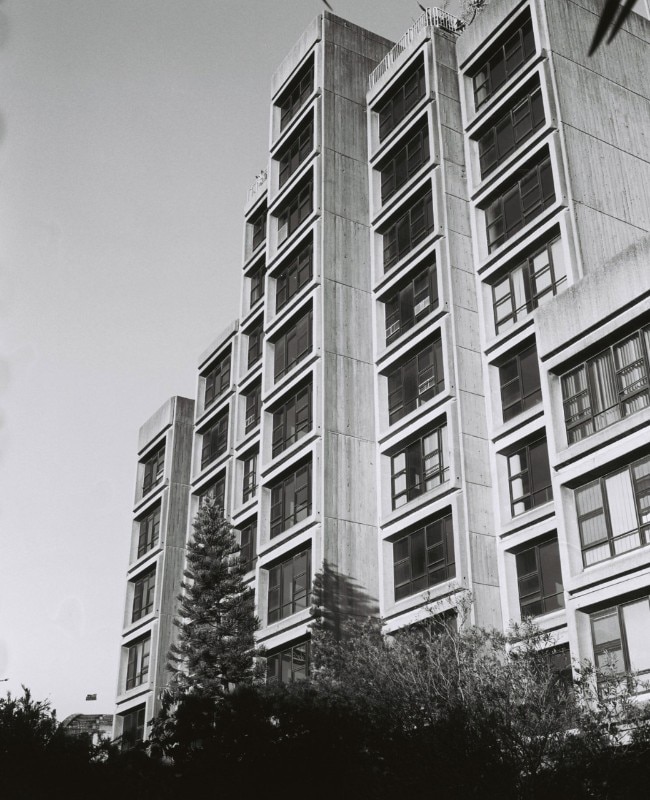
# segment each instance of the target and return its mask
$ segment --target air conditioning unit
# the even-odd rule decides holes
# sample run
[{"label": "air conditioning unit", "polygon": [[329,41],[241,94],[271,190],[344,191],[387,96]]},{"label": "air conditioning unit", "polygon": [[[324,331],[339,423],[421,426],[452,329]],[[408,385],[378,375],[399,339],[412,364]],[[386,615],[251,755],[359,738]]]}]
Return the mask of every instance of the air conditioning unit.
[{"label": "air conditioning unit", "polygon": [[386,330],[386,337],[390,337],[394,335],[399,332],[400,328],[400,322],[398,321],[391,324]]},{"label": "air conditioning unit", "polygon": [[419,394],[422,394],[435,386],[435,381],[433,377],[431,377],[426,379],[420,383],[418,388]]},{"label": "air conditioning unit", "polygon": [[430,302],[429,298],[425,298],[418,302],[414,307],[414,314],[416,317],[430,306]]},{"label": "air conditioning unit", "polygon": [[252,426],[256,423],[256,416],[257,415],[253,414],[246,418],[245,423],[246,428],[248,428]]}]

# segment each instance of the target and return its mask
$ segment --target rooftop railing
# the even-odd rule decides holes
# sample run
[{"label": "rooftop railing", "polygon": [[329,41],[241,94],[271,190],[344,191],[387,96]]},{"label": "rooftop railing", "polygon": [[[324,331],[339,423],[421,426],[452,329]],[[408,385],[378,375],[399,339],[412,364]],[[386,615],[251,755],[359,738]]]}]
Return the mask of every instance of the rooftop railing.
[{"label": "rooftop railing", "polygon": [[248,190],[247,195],[247,199],[246,206],[250,205],[257,197],[263,188],[266,186],[268,174],[266,169],[260,171],[255,180]]},{"label": "rooftop railing", "polygon": [[428,27],[437,27],[453,33],[460,33],[464,27],[462,21],[442,9],[435,7],[426,9],[423,13],[386,55],[369,76],[369,86],[371,90],[380,79],[405,52],[409,50],[421,31]]}]

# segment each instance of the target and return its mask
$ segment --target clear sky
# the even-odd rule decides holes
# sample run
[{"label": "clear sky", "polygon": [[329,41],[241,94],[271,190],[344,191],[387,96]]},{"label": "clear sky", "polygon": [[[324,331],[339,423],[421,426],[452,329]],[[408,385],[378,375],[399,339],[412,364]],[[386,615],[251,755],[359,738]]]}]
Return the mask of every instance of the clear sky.
[{"label": "clear sky", "polygon": [[[138,428],[170,395],[194,396],[198,355],[238,312],[245,192],[267,160],[270,79],[273,71],[313,17],[323,10],[320,0],[0,0],[0,679],[0,691],[27,685],[38,699],[49,697],[60,719],[71,713],[113,712],[133,502]],[[397,39],[421,13],[415,0],[330,0],[337,14],[387,37]],[[98,693],[98,702],[85,702],[86,693]]]}]

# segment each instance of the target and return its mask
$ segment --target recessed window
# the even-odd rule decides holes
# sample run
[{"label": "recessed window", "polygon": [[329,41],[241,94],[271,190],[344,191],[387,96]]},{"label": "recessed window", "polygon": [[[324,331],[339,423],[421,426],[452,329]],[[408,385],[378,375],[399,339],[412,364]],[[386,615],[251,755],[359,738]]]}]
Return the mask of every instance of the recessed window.
[{"label": "recessed window", "polygon": [[243,481],[242,502],[245,503],[249,500],[255,497],[257,486],[257,452],[243,459]]},{"label": "recessed window", "polygon": [[278,274],[276,280],[276,313],[286,306],[291,299],[298,294],[301,289],[311,281],[313,273],[313,246],[311,236],[309,241],[296,252],[291,255]]},{"label": "recessed window", "polygon": [[435,260],[422,267],[415,276],[410,277],[407,282],[400,286],[385,304],[386,334],[386,343],[389,344],[428,315],[438,307],[438,287]]},{"label": "recessed window", "polygon": [[507,158],[516,148],[544,124],[544,112],[542,94],[538,84],[535,88],[529,89],[526,95],[509,108],[507,112],[482,134],[478,140],[479,159],[481,171],[481,178],[485,177]]},{"label": "recessed window", "polygon": [[205,375],[205,383],[204,406],[206,409],[224,392],[230,387],[231,365],[231,355],[229,351]]},{"label": "recessed window", "polygon": [[297,170],[301,164],[305,161],[313,149],[313,115],[292,137],[290,141],[282,151],[278,157],[279,165],[279,187],[282,187]]},{"label": "recessed window", "polygon": [[650,606],[648,597],[643,597],[632,601],[613,606],[590,615],[595,663],[601,680],[610,675],[615,675],[627,672],[646,673],[650,670],[650,638],[647,633],[650,629]]},{"label": "recessed window", "polygon": [[442,345],[440,336],[409,357],[387,375],[388,391],[389,423],[393,423],[434,397],[444,388],[444,377],[442,365]]},{"label": "recessed window", "polygon": [[406,210],[400,209],[398,217],[382,230],[383,242],[383,258],[384,270],[389,269],[427,237],[434,228],[432,191],[430,190],[412,200]]},{"label": "recessed window", "polygon": [[135,622],[152,612],[154,605],[155,583],[156,572],[155,567],[134,581],[134,589],[131,621]]},{"label": "recessed window", "polygon": [[266,668],[267,682],[286,683],[305,679],[309,676],[310,662],[310,642],[306,641],[302,643],[267,656],[266,661]]},{"label": "recessed window", "polygon": [[274,342],[274,377],[276,381],[287,373],[311,352],[312,346],[312,313],[311,309],[300,317],[283,332]]},{"label": "recessed window", "polygon": [[311,480],[312,476],[311,461],[295,469],[276,483],[271,488],[271,505],[270,534],[272,538],[308,517],[311,513],[311,501],[312,497]]},{"label": "recessed window", "polygon": [[249,369],[261,359],[263,347],[263,326],[262,322],[260,322],[250,330],[247,335],[248,341],[247,366]]},{"label": "recessed window", "polygon": [[160,530],[161,508],[159,504],[143,518],[138,522],[138,544],[137,557],[139,558],[154,547],[157,543],[159,539]]},{"label": "recessed window", "polygon": [[566,270],[561,241],[558,236],[518,264],[493,286],[493,299],[496,333],[506,330],[533,312],[538,306],[551,299],[566,285]]},{"label": "recessed window", "polygon": [[282,131],[295,116],[304,105],[308,98],[312,94],[314,87],[314,62],[312,57],[306,65],[305,64],[290,84],[281,97],[277,104],[280,109],[280,130]]},{"label": "recessed window", "polygon": [[650,405],[650,327],[645,327],[603,351],[562,376],[562,388],[565,421],[569,444],[574,443]]},{"label": "recessed window", "polygon": [[287,400],[273,414],[272,453],[274,457],[304,436],[311,430],[312,422],[312,405],[311,400],[312,388],[310,383],[300,389]]},{"label": "recessed window", "polygon": [[255,519],[240,529],[240,556],[243,568],[247,572],[253,569],[256,559],[257,520]]},{"label": "recessed window", "polygon": [[552,499],[551,478],[546,439],[543,438],[525,445],[507,457],[508,464],[511,510],[513,518]]},{"label": "recessed window", "polygon": [[288,201],[278,214],[278,244],[280,244],[297,230],[304,220],[312,213],[313,207],[313,183],[309,181],[293,193]]},{"label": "recessed window", "polygon": [[581,539],[584,566],[588,566],[648,544],[650,535],[650,457],[646,457],[634,463],[617,470],[582,487],[575,492],[576,506]]},{"label": "recessed window", "polygon": [[127,750],[132,748],[139,742],[144,741],[145,727],[145,706],[142,705],[122,715],[122,731],[120,743],[122,750]]},{"label": "recessed window", "polygon": [[392,508],[397,508],[446,481],[448,472],[448,457],[447,426],[445,424],[408,443],[405,448],[391,458]]},{"label": "recessed window", "polygon": [[264,292],[265,270],[264,263],[262,263],[250,274],[250,305],[251,309],[263,298]]},{"label": "recessed window", "polygon": [[245,396],[245,433],[248,433],[259,425],[261,409],[261,384],[257,383]]},{"label": "recessed window", "polygon": [[225,473],[206,488],[199,497],[199,506],[200,508],[207,499],[213,499],[217,507],[223,510],[225,509],[225,498],[226,478]]},{"label": "recessed window", "polygon": [[267,221],[267,210],[265,205],[264,208],[252,219],[250,223],[252,231],[252,252],[256,251],[266,239]]},{"label": "recessed window", "polygon": [[128,655],[126,681],[126,690],[129,690],[144,683],[148,680],[149,671],[150,653],[151,638],[148,636],[129,646],[128,647]]},{"label": "recessed window", "polygon": [[536,346],[533,344],[528,346],[501,365],[499,369],[502,409],[504,422],[509,420],[540,402],[542,398],[541,391],[539,367]]},{"label": "recessed window", "polygon": [[485,59],[473,76],[474,102],[477,110],[484,103],[520,69],[535,54],[535,45],[532,21],[529,13],[524,18],[518,22],[516,30],[508,32],[505,36],[501,37]]},{"label": "recessed window", "polygon": [[143,495],[148,493],[151,489],[162,481],[164,470],[165,446],[164,444],[155,450],[155,452],[144,461]]},{"label": "recessed window", "polygon": [[516,554],[516,565],[518,580],[518,588],[521,614],[522,618],[530,616],[537,616],[564,608],[565,602],[558,543],[557,538],[527,548]]},{"label": "recessed window", "polygon": [[381,176],[381,199],[383,204],[413,177],[429,159],[429,145],[428,128],[426,122],[414,134],[410,134],[406,142],[401,144],[395,153],[391,153],[390,157],[381,164],[379,168]]},{"label": "recessed window", "polygon": [[424,590],[456,576],[452,519],[451,513],[431,522],[394,542],[393,547],[394,575],[394,588],[396,601]]},{"label": "recessed window", "polygon": [[539,163],[522,167],[515,172],[499,195],[485,209],[486,230],[488,246],[488,252],[492,252],[555,202],[554,184],[550,156],[546,155]]},{"label": "recessed window", "polygon": [[381,141],[398,126],[425,95],[426,91],[424,60],[419,58],[417,62],[400,80],[398,85],[391,90],[387,96],[376,109],[379,119],[379,140]]},{"label": "recessed window", "polygon": [[311,565],[310,550],[306,550],[269,569],[268,598],[268,623],[271,624],[308,608],[311,583]]},{"label": "recessed window", "polygon": [[206,467],[210,463],[226,452],[228,441],[228,413],[224,413],[202,434],[201,469]]}]

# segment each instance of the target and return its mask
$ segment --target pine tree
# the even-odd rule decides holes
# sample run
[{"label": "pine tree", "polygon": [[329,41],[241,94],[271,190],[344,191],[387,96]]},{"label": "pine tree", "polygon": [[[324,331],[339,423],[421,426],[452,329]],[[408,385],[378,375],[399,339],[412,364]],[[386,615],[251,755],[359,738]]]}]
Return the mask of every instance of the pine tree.
[{"label": "pine tree", "polygon": [[232,528],[213,499],[207,498],[202,504],[193,522],[193,536],[188,544],[186,558],[187,562],[176,623],[179,628],[178,644],[172,646],[170,654],[170,667],[175,674],[176,694],[197,693],[214,700],[227,692],[229,685],[251,682],[254,672],[254,635],[259,623],[254,614],[254,591],[243,583],[244,567],[239,554],[239,547]]}]

